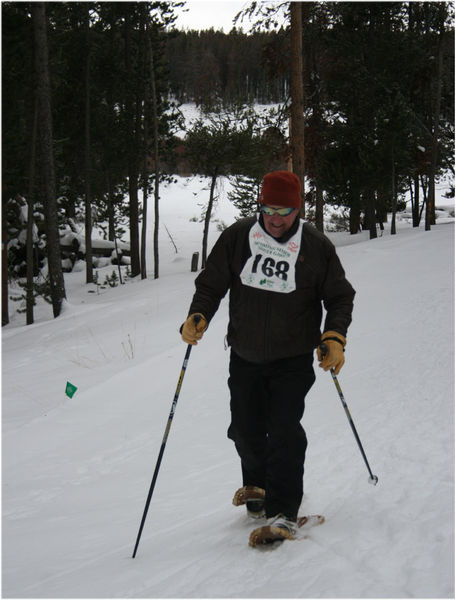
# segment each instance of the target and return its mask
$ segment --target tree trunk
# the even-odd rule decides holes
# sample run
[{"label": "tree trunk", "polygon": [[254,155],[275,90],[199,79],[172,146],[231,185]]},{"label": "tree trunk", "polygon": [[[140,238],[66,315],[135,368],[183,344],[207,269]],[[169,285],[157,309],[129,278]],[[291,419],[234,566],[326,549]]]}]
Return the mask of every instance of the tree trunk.
[{"label": "tree trunk", "polygon": [[110,173],[108,169],[106,172],[106,184],[107,188],[108,204],[108,237],[109,241],[113,241],[116,237],[115,226],[115,213],[113,193]]},{"label": "tree trunk", "polygon": [[351,184],[350,196],[351,194],[350,205],[350,217],[349,221],[350,233],[352,235],[356,234],[361,230],[360,223],[360,194],[358,189],[356,185],[352,186]]},{"label": "tree trunk", "polygon": [[131,46],[131,21],[127,7],[125,18],[125,60],[127,75],[126,108],[127,131],[128,145],[128,163],[129,197],[130,213],[129,218],[130,240],[131,268],[131,275],[134,277],[140,274],[139,232],[138,179],[137,157],[136,148],[135,120],[133,112],[132,90],[131,87],[132,83]]},{"label": "tree trunk", "polygon": [[7,251],[8,237],[6,208],[7,204],[7,199],[5,186],[2,184],[2,326],[8,325],[9,321],[8,296],[8,255]]},{"label": "tree trunk", "polygon": [[143,143],[143,192],[142,215],[141,244],[140,252],[141,272],[141,279],[146,279],[147,275],[146,262],[147,223],[148,203],[148,151],[149,129],[149,112],[148,108],[149,88],[149,81],[147,75],[149,56],[149,42],[146,22],[142,21],[143,33],[143,42],[146,49],[146,54],[144,62],[143,81],[144,79],[144,100],[143,123],[144,136]]},{"label": "tree trunk", "polygon": [[[140,253],[141,263],[141,279],[147,279],[146,258],[146,243],[147,221],[148,199],[148,156],[146,151],[144,158],[143,187],[142,221],[141,238],[141,249]],[[144,123],[144,133],[146,136],[147,128]]]},{"label": "tree trunk", "polygon": [[63,301],[66,296],[61,260],[59,233],[58,227],[56,193],[53,148],[52,115],[51,108],[51,92],[48,57],[45,4],[41,2],[31,3],[31,8],[34,32],[35,65],[37,78],[37,94],[39,106],[39,137],[44,187],[44,208],[46,227],[48,267],[52,304],[54,317],[58,317],[61,311]]},{"label": "tree trunk", "polygon": [[157,104],[156,77],[153,49],[150,36],[150,32],[148,32],[147,39],[149,53],[150,65],[151,98],[152,102],[152,121],[154,145],[153,153],[154,157],[154,169],[155,173],[154,182],[154,277],[156,280],[159,276],[159,182],[160,168],[159,145],[158,111]]},{"label": "tree trunk", "polygon": [[130,164],[129,175],[129,191],[130,213],[130,243],[131,265],[131,276],[134,277],[140,274],[139,238],[139,218],[138,195],[138,185],[136,168],[134,168]]},{"label": "tree trunk", "polygon": [[391,188],[387,189],[382,188],[377,191],[376,205],[377,221],[379,223],[381,231],[385,230],[383,224],[387,222],[387,212],[388,198],[390,194],[390,189]]},{"label": "tree trunk", "polygon": [[27,227],[26,250],[26,273],[27,277],[26,290],[26,325],[33,324],[34,320],[34,262],[33,239],[33,223],[34,201],[35,177],[36,155],[37,132],[38,126],[38,106],[37,99],[35,99],[31,139],[29,175],[28,205],[27,210]]},{"label": "tree trunk", "polygon": [[218,176],[217,173],[213,173],[211,180],[211,184],[209,201],[206,212],[205,216],[204,225],[203,240],[202,249],[202,264],[201,268],[204,269],[206,264],[207,254],[208,233],[213,205],[214,200],[215,188]]},{"label": "tree trunk", "polygon": [[323,191],[319,184],[316,181],[316,196],[315,219],[315,224],[317,229],[322,232],[324,231],[323,206],[324,208]]},{"label": "tree trunk", "polygon": [[420,221],[419,207],[420,199],[420,192],[419,179],[416,173],[413,178],[414,188],[414,199],[412,217],[413,223],[413,227],[419,227]]},{"label": "tree trunk", "polygon": [[304,110],[303,87],[303,65],[302,42],[302,2],[290,2],[291,22],[290,32],[291,52],[290,78],[291,104],[291,117],[290,122],[291,138],[292,170],[299,178],[302,188],[301,195],[302,199],[301,212],[301,217],[305,218],[304,187]]},{"label": "tree trunk", "polygon": [[368,229],[370,233],[370,239],[374,239],[377,238],[376,219],[376,212],[374,190],[367,190],[365,194],[365,225],[364,229]]},{"label": "tree trunk", "polygon": [[423,175],[422,175],[420,179],[421,186],[423,194],[423,201],[420,209],[419,216],[419,224],[422,217],[423,211],[426,207],[428,200],[428,182]]},{"label": "tree trunk", "polygon": [[91,236],[92,238],[92,221],[91,208],[92,204],[91,197],[91,154],[90,150],[91,142],[90,99],[90,10],[88,2],[86,5],[86,22],[85,26],[86,46],[85,85],[85,197],[85,236],[86,258],[86,283],[93,283],[93,268],[92,245]]},{"label": "tree trunk", "polygon": [[397,201],[396,191],[395,172],[394,150],[392,146],[392,167],[391,182],[392,204],[392,210],[391,231],[391,235],[396,235],[396,223]]},{"label": "tree trunk", "polygon": [[433,117],[433,125],[431,149],[431,161],[429,177],[429,189],[425,220],[425,230],[430,230],[432,224],[435,224],[435,183],[437,164],[439,137],[439,129],[443,70],[443,51],[444,25],[445,17],[443,11],[447,10],[445,6],[440,6],[441,18],[439,36],[438,40],[437,63],[436,95],[434,104]]},{"label": "tree trunk", "polygon": [[436,165],[434,164],[432,159],[430,168],[429,179],[429,187],[426,205],[425,216],[425,230],[427,231],[431,230],[431,225],[435,224],[435,173]]}]

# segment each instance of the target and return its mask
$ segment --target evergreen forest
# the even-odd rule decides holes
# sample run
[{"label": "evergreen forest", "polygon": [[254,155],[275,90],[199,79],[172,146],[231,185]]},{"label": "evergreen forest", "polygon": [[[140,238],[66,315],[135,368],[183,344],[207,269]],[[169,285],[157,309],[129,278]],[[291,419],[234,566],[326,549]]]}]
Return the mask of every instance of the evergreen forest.
[{"label": "evergreen forest", "polygon": [[[8,283],[13,277],[22,284],[27,301],[27,323],[33,322],[33,297],[43,293],[52,304],[54,316],[59,316],[65,294],[64,273],[81,256],[86,262],[86,282],[94,282],[92,230],[102,227],[120,265],[122,252],[129,252],[131,276],[147,277],[145,229],[148,218],[155,221],[153,277],[159,277],[159,185],[178,173],[206,175],[212,182],[204,232],[206,240],[215,183],[220,176],[231,176],[236,185],[232,199],[244,215],[254,211],[258,187],[265,171],[288,167],[293,143],[288,129],[291,67],[290,26],[274,26],[275,4],[253,2],[243,11],[256,25],[248,35],[234,26],[228,35],[217,31],[176,31],[174,10],[185,2],[2,2],[2,324],[8,323]],[[450,2],[306,2],[302,3],[302,59],[303,67],[305,198],[308,216],[322,230],[322,212],[325,202],[348,210],[350,233],[355,234],[363,227],[376,236],[376,224],[400,209],[404,193],[411,196],[414,227],[424,219],[426,230],[435,222],[435,184],[442,178],[454,180],[454,4]],[[196,103],[204,118],[186,125],[179,106],[183,103]],[[83,245],[67,234],[83,223],[85,234]],[[256,103],[271,105],[266,115],[255,112]],[[45,265],[47,274],[44,281],[36,279]]]}]

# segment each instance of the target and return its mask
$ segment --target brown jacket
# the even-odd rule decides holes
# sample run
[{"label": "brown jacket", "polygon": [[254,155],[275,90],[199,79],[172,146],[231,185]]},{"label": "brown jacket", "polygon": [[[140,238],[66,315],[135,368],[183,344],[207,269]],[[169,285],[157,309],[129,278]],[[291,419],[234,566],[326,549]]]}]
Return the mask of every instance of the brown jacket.
[{"label": "brown jacket", "polygon": [[[322,304],[327,312],[323,331],[335,331],[345,336],[350,323],[355,292],[345,275],[333,245],[328,238],[306,222],[303,226],[301,244],[296,266],[296,290],[287,294],[274,292],[243,285],[239,276],[251,252],[249,246],[249,231],[256,221],[255,216],[237,221],[222,233],[209,256],[205,268],[196,279],[196,291],[188,313],[201,312],[210,322],[226,292],[230,289],[229,310],[228,343],[238,355],[250,362],[263,363],[311,352],[319,344],[321,335]],[[297,218],[295,223],[280,242],[286,242],[297,230],[299,222]]]}]

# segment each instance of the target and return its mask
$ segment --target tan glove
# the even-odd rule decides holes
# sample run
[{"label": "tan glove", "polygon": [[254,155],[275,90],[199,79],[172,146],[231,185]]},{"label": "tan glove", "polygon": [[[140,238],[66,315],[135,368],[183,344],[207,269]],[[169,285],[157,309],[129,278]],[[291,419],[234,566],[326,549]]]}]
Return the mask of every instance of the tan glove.
[{"label": "tan glove", "polygon": [[344,354],[344,348],[346,344],[346,338],[339,333],[334,331],[326,331],[321,337],[321,342],[325,344],[327,348],[327,352],[324,357],[319,345],[317,349],[317,355],[320,362],[319,366],[326,371],[333,369],[336,376],[339,373],[345,361]]},{"label": "tan glove", "polygon": [[194,313],[189,316],[183,325],[181,331],[182,340],[188,344],[197,345],[198,341],[202,338],[203,334],[207,328],[208,323],[205,317],[200,313]]}]

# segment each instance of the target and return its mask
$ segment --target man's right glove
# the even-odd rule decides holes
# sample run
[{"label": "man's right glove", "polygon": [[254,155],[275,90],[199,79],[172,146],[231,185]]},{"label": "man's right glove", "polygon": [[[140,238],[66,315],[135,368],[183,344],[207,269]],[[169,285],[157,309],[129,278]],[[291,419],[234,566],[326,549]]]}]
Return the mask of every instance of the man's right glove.
[{"label": "man's right glove", "polygon": [[206,318],[200,313],[194,313],[189,316],[183,325],[181,331],[182,340],[188,344],[197,345],[198,342],[202,337],[208,325]]}]

